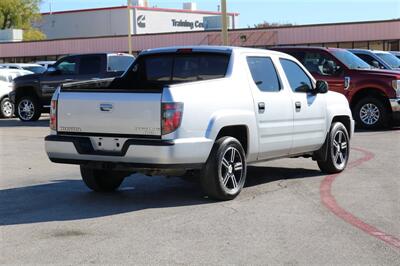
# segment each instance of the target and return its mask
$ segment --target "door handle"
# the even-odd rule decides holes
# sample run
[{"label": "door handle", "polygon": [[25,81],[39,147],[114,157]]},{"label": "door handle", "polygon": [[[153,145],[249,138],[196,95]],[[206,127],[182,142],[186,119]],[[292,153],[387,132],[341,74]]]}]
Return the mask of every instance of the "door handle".
[{"label": "door handle", "polygon": [[109,112],[112,111],[113,107],[113,105],[111,104],[100,104],[100,106],[99,106],[101,111],[105,112]]},{"label": "door handle", "polygon": [[296,113],[297,111],[298,113],[301,109],[301,102],[295,102]]},{"label": "door handle", "polygon": [[68,82],[73,81],[73,79],[64,79],[63,82]]},{"label": "door handle", "polygon": [[259,113],[264,113],[265,111],[265,103],[263,102],[259,102],[258,105],[258,109]]}]

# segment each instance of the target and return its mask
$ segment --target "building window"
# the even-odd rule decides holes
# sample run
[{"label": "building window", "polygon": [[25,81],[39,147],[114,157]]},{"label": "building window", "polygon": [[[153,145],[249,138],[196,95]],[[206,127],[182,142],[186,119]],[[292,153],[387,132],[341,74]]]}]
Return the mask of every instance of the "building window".
[{"label": "building window", "polygon": [[324,45],[325,47],[336,48],[338,47],[338,44],[336,43],[325,43]]},{"label": "building window", "polygon": [[366,41],[364,42],[354,42],[354,49],[368,49],[368,42]]},{"label": "building window", "polygon": [[341,42],[339,43],[338,44],[338,48],[351,49],[353,48],[353,43],[351,42]]},{"label": "building window", "polygon": [[370,41],[369,44],[369,49],[372,50],[381,50],[385,49],[383,47],[383,41]]},{"label": "building window", "polygon": [[391,40],[389,41],[385,41],[384,44],[384,50],[387,51],[399,51],[400,49],[400,41],[398,40]]}]

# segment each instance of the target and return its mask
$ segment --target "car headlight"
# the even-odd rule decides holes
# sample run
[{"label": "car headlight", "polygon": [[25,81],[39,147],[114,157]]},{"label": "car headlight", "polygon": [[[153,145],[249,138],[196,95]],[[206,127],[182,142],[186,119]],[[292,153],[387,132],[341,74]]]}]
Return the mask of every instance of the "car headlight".
[{"label": "car headlight", "polygon": [[393,88],[396,92],[396,97],[399,98],[400,98],[400,80],[393,80],[392,82],[392,86]]}]

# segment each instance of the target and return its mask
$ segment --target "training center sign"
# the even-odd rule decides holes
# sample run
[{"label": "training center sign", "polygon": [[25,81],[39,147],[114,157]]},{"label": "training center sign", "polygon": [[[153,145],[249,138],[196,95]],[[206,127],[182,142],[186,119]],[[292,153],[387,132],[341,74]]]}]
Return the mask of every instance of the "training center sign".
[{"label": "training center sign", "polygon": [[211,29],[220,28],[220,24],[215,26],[215,21],[220,21],[220,15],[200,14],[202,13],[185,12],[159,11],[153,10],[144,10],[136,9],[134,13],[135,20],[133,20],[134,26],[134,34],[142,34],[155,33],[172,32],[195,31],[201,31]]}]

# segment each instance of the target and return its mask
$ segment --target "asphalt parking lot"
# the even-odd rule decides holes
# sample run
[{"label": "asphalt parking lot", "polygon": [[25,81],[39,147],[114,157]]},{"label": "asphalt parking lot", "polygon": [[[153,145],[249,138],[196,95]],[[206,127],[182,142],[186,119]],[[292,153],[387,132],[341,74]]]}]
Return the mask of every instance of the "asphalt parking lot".
[{"label": "asphalt parking lot", "polygon": [[1,237],[0,264],[41,264],[48,263],[75,264],[79,263],[130,264],[281,264],[289,265],[306,264],[331,264],[349,265],[359,264],[400,265],[400,128],[377,132],[358,132],[353,139],[349,168],[340,175],[325,176],[320,173],[315,162],[308,159],[285,159],[250,166],[246,188],[237,199],[227,202],[214,202],[204,197],[195,183],[185,182],[178,178],[148,177],[136,174],[125,180],[120,191],[113,194],[97,194],[89,191],[81,181],[78,167],[50,163],[44,151],[43,137],[48,133],[48,118],[35,123],[22,123],[16,120],[0,120],[0,229]]}]

